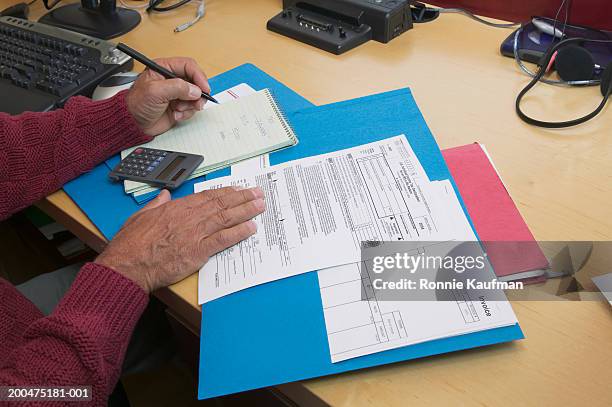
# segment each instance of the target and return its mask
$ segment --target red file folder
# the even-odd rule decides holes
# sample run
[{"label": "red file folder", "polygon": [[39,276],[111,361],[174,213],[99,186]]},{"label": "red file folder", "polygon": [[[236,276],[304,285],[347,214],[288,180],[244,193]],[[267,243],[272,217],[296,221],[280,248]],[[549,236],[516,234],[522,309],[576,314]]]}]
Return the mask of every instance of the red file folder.
[{"label": "red file folder", "polygon": [[[538,245],[488,157],[481,145],[476,143],[444,150],[442,154],[455,181],[480,239],[483,243],[497,276],[521,279],[534,274],[543,274],[543,270],[549,269],[549,263]],[[546,280],[542,275],[524,281],[531,283]]]}]

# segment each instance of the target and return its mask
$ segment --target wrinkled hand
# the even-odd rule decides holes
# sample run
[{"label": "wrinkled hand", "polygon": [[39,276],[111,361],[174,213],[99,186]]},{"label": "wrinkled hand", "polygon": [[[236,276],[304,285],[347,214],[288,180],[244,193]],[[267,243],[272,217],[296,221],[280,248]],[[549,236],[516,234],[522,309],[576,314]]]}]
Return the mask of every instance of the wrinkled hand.
[{"label": "wrinkled hand", "polygon": [[174,79],[166,79],[161,75],[148,69],[143,72],[134,83],[127,95],[126,100],[128,109],[142,130],[149,135],[156,136],[168,130],[178,121],[186,120],[193,116],[197,111],[202,110],[205,100],[201,98],[201,91],[209,93],[210,89],[207,78],[195,61],[189,58],[174,58],[160,59],[154,60],[160,65],[175,73],[180,78]]},{"label": "wrinkled hand", "polygon": [[179,281],[200,269],[211,256],[247,238],[256,232],[256,226],[252,219],[264,211],[265,207],[262,191],[258,188],[247,189],[223,188],[202,192],[172,201],[168,191],[163,190],[157,198],[127,220],[123,227],[102,253],[98,257],[95,262],[113,269],[139,284],[147,293]]}]

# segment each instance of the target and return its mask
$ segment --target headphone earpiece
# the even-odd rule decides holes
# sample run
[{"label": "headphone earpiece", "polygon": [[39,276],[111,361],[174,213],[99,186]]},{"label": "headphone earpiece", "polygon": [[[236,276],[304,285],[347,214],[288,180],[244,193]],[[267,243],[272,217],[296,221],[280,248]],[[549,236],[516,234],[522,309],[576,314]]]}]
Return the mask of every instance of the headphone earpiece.
[{"label": "headphone earpiece", "polygon": [[605,69],[602,74],[601,79],[600,89],[602,94],[604,97],[609,96],[612,94],[612,63],[610,63]]},{"label": "headphone earpiece", "polygon": [[[607,66],[601,76],[600,80],[593,79],[595,70],[594,60],[588,50],[576,45],[585,43],[612,44],[612,39],[602,40],[598,39],[570,38],[561,41],[549,49],[540,65],[538,72],[533,76],[531,81],[520,91],[515,100],[515,110],[520,119],[529,124],[546,128],[564,128],[578,125],[587,121],[598,115],[605,107],[609,97],[612,93],[612,62]],[[525,114],[521,108],[521,102],[526,93],[536,85],[543,77],[551,60],[555,57],[556,51],[555,67],[559,75],[567,85],[590,85],[600,83],[600,87],[603,98],[595,110],[588,114],[572,120],[556,122],[551,122],[535,119]],[[520,28],[515,37],[517,39]]]},{"label": "headphone earpiece", "polygon": [[590,52],[583,47],[576,45],[568,45],[558,50],[555,60],[555,68],[561,79],[567,82],[591,80],[594,76],[595,72],[595,62]]}]

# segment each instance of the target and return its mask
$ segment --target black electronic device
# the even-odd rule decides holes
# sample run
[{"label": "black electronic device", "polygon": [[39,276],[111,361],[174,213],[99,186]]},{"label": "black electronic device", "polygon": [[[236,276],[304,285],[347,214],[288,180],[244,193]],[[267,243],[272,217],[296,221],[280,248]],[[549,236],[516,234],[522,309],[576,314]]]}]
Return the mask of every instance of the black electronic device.
[{"label": "black electronic device", "polygon": [[29,7],[27,3],[22,2],[15,5],[9,7],[5,9],[0,12],[0,16],[7,16],[19,18],[27,20],[29,13]]},{"label": "black electronic device", "polygon": [[[511,58],[515,58],[514,51],[515,41],[518,55],[521,60],[532,63],[539,64],[550,47],[561,40],[559,38],[555,39],[550,33],[543,32],[531,21],[530,21],[511,33],[503,42],[500,47],[501,54]],[[587,40],[612,40],[612,32],[594,29],[587,27],[562,23],[558,21],[557,26],[564,28],[563,39],[574,38],[583,38]],[[602,67],[606,66],[612,62],[612,47],[608,45],[593,43],[587,41],[582,45],[593,57],[595,63]],[[553,27],[555,26],[555,20],[543,17],[535,17],[534,20],[537,19]],[[597,72],[597,77],[602,72]],[[521,32],[517,36],[517,31]]]},{"label": "black electronic device", "polygon": [[133,63],[131,58],[115,48],[112,43],[77,33],[13,17],[0,17],[0,96],[0,111],[12,114],[17,114],[27,111],[46,111],[61,106],[69,97],[79,94],[89,95],[98,83],[117,72],[130,69]]},{"label": "black electronic device", "polygon": [[341,54],[372,39],[379,42],[386,43],[413,27],[412,15],[409,0],[308,0],[304,1],[288,0],[283,0],[283,11],[269,20],[267,24],[268,29],[332,53]]},{"label": "black electronic device", "polygon": [[135,10],[117,7],[116,0],[81,0],[80,4],[74,3],[54,8],[48,13],[40,18],[38,22],[74,31],[91,36],[103,39],[110,39],[124,34],[130,31],[140,23],[141,17],[139,13]]},{"label": "black electronic device", "polygon": [[108,174],[113,181],[130,180],[145,183],[161,188],[174,189],[181,185],[203,161],[203,156],[141,147],[138,147],[126,157]]}]

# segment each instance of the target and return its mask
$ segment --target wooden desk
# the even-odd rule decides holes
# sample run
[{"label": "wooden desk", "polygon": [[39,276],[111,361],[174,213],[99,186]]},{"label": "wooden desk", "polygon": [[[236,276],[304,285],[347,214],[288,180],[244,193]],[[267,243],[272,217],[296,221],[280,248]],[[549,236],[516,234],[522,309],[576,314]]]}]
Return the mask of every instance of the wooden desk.
[{"label": "wooden desk", "polygon": [[[172,28],[194,17],[195,6],[186,6],[173,13],[144,16],[141,25],[121,40],[151,56],[189,55],[196,59],[211,77],[247,61],[255,64],[313,102],[323,104],[409,86],[441,148],[479,141],[487,146],[513,198],[538,240],[612,240],[612,113],[609,107],[597,118],[580,127],[554,132],[524,125],[513,112],[514,98],[527,81],[511,59],[499,56],[499,45],[510,31],[489,28],[457,15],[444,15],[432,23],[422,25],[387,44],[370,42],[342,56],[334,56],[265,30],[265,21],[280,10],[281,1],[209,0],[205,19],[183,33],[174,34]],[[515,302],[514,307],[527,339],[513,343],[456,353],[303,382],[304,387],[333,406],[466,405],[609,405],[612,400],[612,311],[606,302]],[[562,89],[540,85],[525,99],[525,109],[534,116],[553,120],[579,116],[595,108],[601,97],[598,88]],[[62,190],[42,201],[39,205],[98,251],[105,245],[103,237]],[[199,326],[200,311],[196,301],[196,279],[195,275],[157,294],[188,324]],[[37,18],[43,11],[39,1],[31,13]],[[3,7],[15,1],[0,0]]]}]

